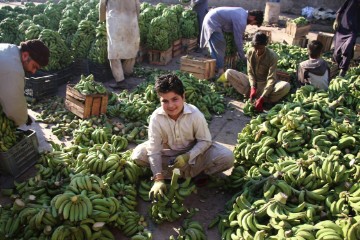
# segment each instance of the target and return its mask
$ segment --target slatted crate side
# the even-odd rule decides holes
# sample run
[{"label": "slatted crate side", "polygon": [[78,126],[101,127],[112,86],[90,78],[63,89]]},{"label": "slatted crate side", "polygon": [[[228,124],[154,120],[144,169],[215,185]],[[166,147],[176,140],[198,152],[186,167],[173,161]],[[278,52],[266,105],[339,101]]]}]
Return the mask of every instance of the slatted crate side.
[{"label": "slatted crate side", "polygon": [[196,57],[184,56],[182,56],[180,60],[181,64],[180,66],[180,70],[189,73],[193,74],[196,78],[201,79],[209,79],[215,76],[215,70],[216,60],[214,59]]},{"label": "slatted crate side", "polygon": [[302,26],[297,26],[295,23],[291,22],[287,22],[285,30],[286,33],[291,36],[295,38],[297,38],[305,36],[309,33],[311,26],[310,24]]},{"label": "slatted crate side", "polygon": [[180,55],[182,51],[182,46],[181,39],[177,39],[179,40],[174,41],[172,47],[172,57],[176,57]]},{"label": "slatted crate side", "polygon": [[182,48],[182,52],[184,53],[188,53],[195,49],[197,45],[197,38],[182,38],[181,40]]},{"label": "slatted crate side", "polygon": [[317,40],[321,42],[323,45],[323,51],[326,52],[331,50],[332,43],[333,41],[334,35],[333,33],[329,33],[319,32],[317,36]]},{"label": "slatted crate side", "polygon": [[149,59],[149,63],[151,64],[158,65],[167,65],[172,59],[172,45],[168,50],[164,51],[152,50],[148,50]]},{"label": "slatted crate side", "polygon": [[73,88],[74,84],[68,84],[67,86],[65,104],[66,108],[70,111],[81,118],[85,119],[91,116],[98,116],[106,113],[108,100],[108,96],[105,94],[100,94],[84,95],[79,92]]}]

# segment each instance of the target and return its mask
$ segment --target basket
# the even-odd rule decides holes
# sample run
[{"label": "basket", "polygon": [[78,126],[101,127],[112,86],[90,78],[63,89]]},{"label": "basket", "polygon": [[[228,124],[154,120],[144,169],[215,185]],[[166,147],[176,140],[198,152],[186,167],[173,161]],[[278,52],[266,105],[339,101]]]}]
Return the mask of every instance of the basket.
[{"label": "basket", "polygon": [[46,72],[37,71],[36,74],[30,75],[27,77],[25,77],[25,89],[24,91],[26,96],[33,98],[37,100],[43,99],[45,97],[54,96],[57,92],[58,85],[57,74],[50,74]]},{"label": "basket", "polygon": [[75,75],[76,76],[85,75],[85,76],[89,75],[89,72],[88,59],[75,59],[73,63],[73,72]]},{"label": "basket", "polygon": [[39,145],[35,130],[28,130],[23,133],[27,136],[21,140],[8,151],[6,152],[0,152],[0,172],[5,175],[9,175],[14,177],[18,177],[36,163],[39,154],[38,149]]},{"label": "basket", "polygon": [[98,82],[105,82],[113,78],[112,72],[111,69],[109,62],[105,63],[106,64],[101,64],[89,61],[89,66],[90,74],[92,74],[94,76],[94,80]]},{"label": "basket", "polygon": [[73,74],[73,62],[72,64],[65,68],[61,70],[56,72],[58,84],[59,85],[65,84],[72,80],[73,80],[74,75]]}]

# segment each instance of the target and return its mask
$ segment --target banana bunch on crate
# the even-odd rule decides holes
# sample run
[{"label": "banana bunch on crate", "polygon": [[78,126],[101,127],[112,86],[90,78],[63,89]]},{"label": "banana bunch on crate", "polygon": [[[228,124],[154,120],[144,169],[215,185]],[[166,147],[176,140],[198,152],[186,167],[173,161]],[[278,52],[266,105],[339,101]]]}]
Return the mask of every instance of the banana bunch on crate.
[{"label": "banana bunch on crate", "polygon": [[3,111],[1,105],[0,107],[0,152],[5,152],[7,151],[16,144],[17,140],[16,133],[16,127],[14,122],[7,117]]},{"label": "banana bunch on crate", "polygon": [[204,240],[208,239],[205,233],[203,226],[197,221],[191,221],[190,219],[186,219],[183,224],[179,231],[179,235],[175,238],[174,236],[170,236],[169,240],[183,240],[187,239],[196,240]]},{"label": "banana bunch on crate", "polygon": [[159,224],[165,221],[173,222],[181,217],[181,216],[186,210],[185,205],[184,207],[183,202],[194,190],[195,192],[196,186],[193,184],[191,184],[191,178],[186,178],[184,182],[178,185],[178,179],[180,175],[180,169],[174,169],[170,185],[167,186],[167,192],[162,196],[157,196],[152,199],[151,205],[149,209],[149,213],[154,221]]},{"label": "banana bunch on crate", "polygon": [[105,94],[107,91],[106,87],[101,83],[94,81],[94,76],[91,74],[86,77],[83,75],[81,75],[81,77],[80,81],[73,87],[77,90],[82,94],[86,95],[95,94]]}]

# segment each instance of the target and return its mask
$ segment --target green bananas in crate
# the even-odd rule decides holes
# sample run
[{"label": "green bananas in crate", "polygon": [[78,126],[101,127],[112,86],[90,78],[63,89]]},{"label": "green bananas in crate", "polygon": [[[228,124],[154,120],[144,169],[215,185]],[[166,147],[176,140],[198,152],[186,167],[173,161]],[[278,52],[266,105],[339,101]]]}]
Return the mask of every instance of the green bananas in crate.
[{"label": "green bananas in crate", "polygon": [[94,81],[94,76],[91,74],[86,77],[83,74],[81,77],[80,81],[73,87],[81,93],[85,95],[96,94],[105,94],[107,91],[106,87],[102,84],[98,82]]},{"label": "green bananas in crate", "polygon": [[15,145],[16,141],[16,127],[13,121],[8,118],[3,111],[1,105],[0,107],[0,152],[4,152],[8,151],[11,147]]}]

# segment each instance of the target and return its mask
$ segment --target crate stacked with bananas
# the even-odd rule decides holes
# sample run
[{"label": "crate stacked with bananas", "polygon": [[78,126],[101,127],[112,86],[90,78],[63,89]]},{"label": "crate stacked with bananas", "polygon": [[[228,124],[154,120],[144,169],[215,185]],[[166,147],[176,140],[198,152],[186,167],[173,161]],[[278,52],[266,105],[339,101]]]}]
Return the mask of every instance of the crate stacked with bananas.
[{"label": "crate stacked with bananas", "polygon": [[359,149],[360,138],[359,131],[360,126],[357,115],[358,99],[356,93],[358,76],[344,78],[338,78],[330,84],[329,92],[317,90],[310,85],[302,87],[289,97],[289,101],[275,106],[266,114],[261,114],[251,119],[250,123],[238,134],[238,142],[235,148],[234,153],[236,158],[235,167],[230,177],[232,187],[241,191],[227,203],[228,213],[218,221],[218,227],[224,239],[245,239],[249,238],[268,239],[357,239],[359,228],[359,200],[360,190],[358,182],[360,178]]},{"label": "crate stacked with bananas", "polygon": [[80,80],[74,87],[74,88],[84,95],[97,94],[104,94],[107,92],[106,87],[102,84],[98,82],[94,81],[94,76],[91,74],[86,77],[83,75],[82,74]]},{"label": "crate stacked with bananas", "polygon": [[16,127],[13,121],[8,118],[3,111],[1,105],[0,107],[0,152],[5,152],[7,151],[16,144]]},{"label": "crate stacked with bananas", "polygon": [[147,201],[151,201],[151,205],[149,208],[149,212],[154,222],[159,224],[165,221],[172,222],[180,218],[186,209],[183,202],[191,193],[195,191],[196,187],[195,185],[191,183],[191,178],[186,178],[184,182],[180,184],[178,183],[178,179],[180,175],[180,169],[174,169],[171,181],[171,183],[167,185],[167,192],[162,196],[156,196],[155,195],[153,199],[149,199],[149,192],[151,188],[151,182],[141,181],[139,188],[139,195],[143,200]]}]

